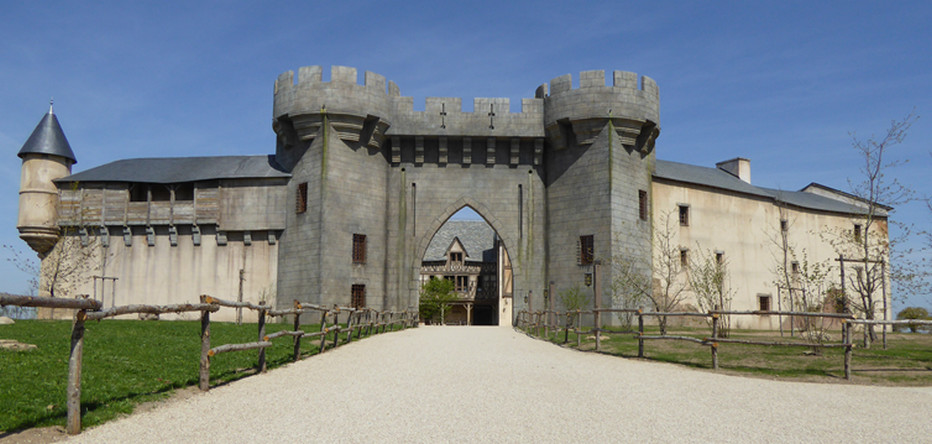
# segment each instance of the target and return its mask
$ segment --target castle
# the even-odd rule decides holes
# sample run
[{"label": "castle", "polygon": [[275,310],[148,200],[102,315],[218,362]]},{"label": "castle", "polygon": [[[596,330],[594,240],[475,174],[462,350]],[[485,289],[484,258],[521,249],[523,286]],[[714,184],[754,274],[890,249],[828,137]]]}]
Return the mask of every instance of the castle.
[{"label": "castle", "polygon": [[[20,235],[43,259],[43,270],[74,260],[55,257],[55,244],[85,253],[82,266],[53,283],[44,270],[39,293],[89,294],[109,305],[195,301],[200,293],[228,299],[268,300],[283,308],[295,301],[400,310],[417,306],[421,266],[430,241],[449,217],[467,205],[481,215],[493,229],[509,260],[511,292],[500,291],[496,305],[501,323],[511,323],[514,308],[541,307],[551,285],[555,291],[589,284],[594,262],[619,257],[631,258],[649,275],[655,248],[653,233],[660,216],[679,211],[678,240],[685,251],[698,245],[729,257],[736,309],[760,309],[777,296],[772,285],[772,259],[761,234],[793,220],[795,239],[820,260],[836,253],[811,233],[827,226],[850,229],[864,205],[830,188],[814,184],[796,193],[751,186],[749,161],[739,158],[708,168],[655,160],[655,143],[660,133],[659,89],[652,79],[629,72],[584,71],[575,87],[569,74],[537,87],[535,97],[522,99],[521,112],[512,112],[508,98],[475,98],[471,111],[464,111],[461,98],[427,98],[424,111],[414,111],[412,98],[401,96],[398,85],[368,71],[359,84],[355,68],[334,66],[325,82],[319,65],[282,73],[275,82],[272,127],[276,135],[274,155],[127,159],[71,174],[76,159],[51,109],[18,154],[23,159],[19,222]],[[611,267],[603,267],[601,306],[611,306]]]}]

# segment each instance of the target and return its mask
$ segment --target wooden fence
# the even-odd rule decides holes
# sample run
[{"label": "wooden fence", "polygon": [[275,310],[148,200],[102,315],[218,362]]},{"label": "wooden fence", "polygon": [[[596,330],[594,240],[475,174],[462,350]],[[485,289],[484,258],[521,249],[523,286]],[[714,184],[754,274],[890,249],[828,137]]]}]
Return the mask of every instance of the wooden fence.
[{"label": "wooden fence", "polygon": [[[894,325],[899,324],[932,325],[932,321],[903,320],[899,321],[866,320],[856,319],[850,314],[775,311],[710,311],[705,313],[697,312],[646,312],[636,309],[599,309],[560,312],[547,310],[543,311],[530,312],[523,310],[518,313],[516,325],[530,335],[540,337],[542,327],[545,337],[549,338],[551,329],[557,334],[564,332],[564,343],[568,343],[570,331],[576,335],[577,347],[581,345],[582,335],[594,335],[596,352],[601,350],[601,333],[633,333],[638,341],[638,357],[644,357],[644,341],[655,340],[674,340],[691,342],[710,347],[712,368],[719,369],[718,348],[720,343],[767,346],[780,346],[832,348],[844,348],[844,367],[845,379],[851,380],[851,361],[853,346],[851,331],[854,325],[876,325]],[[766,341],[760,341],[726,338],[720,335],[723,316],[759,316],[761,315],[773,315],[793,317],[838,319],[841,323],[841,342]],[[711,335],[703,338],[677,335],[644,335],[644,317],[694,317],[708,320],[711,326]],[[614,313],[638,316],[638,330],[621,331],[602,328],[601,317],[603,313]],[[594,315],[594,326],[586,330],[581,327],[581,315]],[[561,326],[557,322],[561,317],[566,320]],[[869,339],[865,339],[865,346],[869,345]]]},{"label": "wooden fence", "polygon": [[[418,326],[418,313],[414,311],[393,312],[335,306],[330,308],[311,304],[304,304],[294,301],[293,308],[278,311],[263,302],[256,304],[223,300],[204,295],[200,297],[200,302],[195,304],[151,305],[125,305],[102,310],[102,303],[84,295],[75,299],[0,295],[0,306],[43,307],[77,309],[72,329],[67,392],[67,420],[66,429],[69,434],[78,434],[81,429],[80,405],[81,393],[81,370],[84,344],[85,322],[89,320],[99,320],[120,315],[145,313],[150,314],[201,312],[199,388],[204,391],[209,390],[209,378],[210,358],[218,354],[235,351],[257,350],[258,356],[257,370],[261,373],[266,370],[265,348],[272,346],[271,340],[285,336],[291,336],[294,345],[293,360],[300,359],[300,339],[319,338],[319,354],[326,350],[329,333],[334,333],[331,348],[341,344],[341,332],[346,334],[342,343],[350,343],[355,333],[357,340],[362,334],[383,333],[387,330],[391,331],[399,324],[403,329]],[[221,307],[244,308],[259,311],[257,341],[237,344],[224,344],[211,348],[210,335],[210,313],[218,311]],[[266,316],[287,316],[294,316],[293,330],[281,331],[269,335],[265,334]],[[319,313],[321,317],[320,331],[308,333],[300,330],[300,316],[309,313]],[[340,318],[345,315],[346,327],[340,323]]]}]

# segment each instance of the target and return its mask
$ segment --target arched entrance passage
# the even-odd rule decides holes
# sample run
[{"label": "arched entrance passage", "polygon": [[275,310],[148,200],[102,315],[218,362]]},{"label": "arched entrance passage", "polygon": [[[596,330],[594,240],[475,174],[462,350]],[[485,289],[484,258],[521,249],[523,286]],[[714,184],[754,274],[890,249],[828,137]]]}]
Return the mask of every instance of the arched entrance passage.
[{"label": "arched entrance passage", "polygon": [[437,279],[449,281],[457,299],[448,304],[450,310],[441,319],[445,324],[462,325],[510,325],[512,313],[513,278],[510,259],[504,244],[492,226],[471,207],[467,205],[462,207],[440,226],[432,237],[421,259],[420,280],[419,284],[421,288],[433,280]]},{"label": "arched entrance passage", "polygon": [[[544,189],[541,171],[535,167],[512,167],[504,165],[439,165],[426,163],[421,165],[403,164],[391,169],[388,184],[395,198],[389,201],[388,213],[392,218],[389,223],[388,255],[399,268],[389,268],[387,276],[387,289],[390,296],[397,294],[400,307],[416,308],[418,304],[421,260],[433,236],[453,214],[465,207],[471,208],[487,222],[499,237],[511,261],[513,276],[512,314],[525,306],[524,298],[529,292],[541,300],[546,286]],[[499,310],[498,316],[506,324],[513,321],[507,312],[503,319]]]}]

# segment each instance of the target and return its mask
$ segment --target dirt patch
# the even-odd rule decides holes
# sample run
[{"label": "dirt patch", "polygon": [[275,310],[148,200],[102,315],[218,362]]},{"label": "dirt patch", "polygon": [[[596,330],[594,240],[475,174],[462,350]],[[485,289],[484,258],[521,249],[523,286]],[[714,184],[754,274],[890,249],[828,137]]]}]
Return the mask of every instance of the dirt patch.
[{"label": "dirt patch", "polygon": [[0,349],[4,349],[16,351],[26,351],[36,349],[37,347],[36,345],[23,343],[16,340],[4,339],[0,339]]}]

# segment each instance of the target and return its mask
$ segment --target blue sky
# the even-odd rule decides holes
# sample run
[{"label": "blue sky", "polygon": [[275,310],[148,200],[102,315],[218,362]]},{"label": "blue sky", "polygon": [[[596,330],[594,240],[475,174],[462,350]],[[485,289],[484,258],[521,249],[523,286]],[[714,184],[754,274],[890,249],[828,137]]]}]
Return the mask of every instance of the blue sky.
[{"label": "blue sky", "polygon": [[[345,65],[382,74],[398,84],[403,95],[414,97],[415,109],[423,109],[426,96],[464,97],[464,109],[470,109],[473,97],[510,97],[514,112],[536,87],[559,75],[594,69],[634,71],[657,80],[661,96],[661,134],[657,144],[657,158],[707,166],[737,156],[750,157],[755,185],[796,190],[813,181],[844,189],[858,173],[859,159],[851,147],[851,131],[863,138],[879,133],[914,109],[921,116],[893,155],[909,163],[889,172],[924,196],[932,194],[927,176],[932,160],[932,3],[926,2],[547,2],[340,2],[261,3],[257,2],[118,2],[87,5],[82,2],[6,2],[0,15],[0,146],[8,161],[0,164],[0,242],[27,249],[15,229],[20,162],[15,156],[54,96],[55,109],[78,160],[76,172],[120,158],[164,156],[256,154],[273,153],[275,137],[271,127],[272,88],[278,73],[308,65]],[[0,264],[0,291],[24,292],[28,277],[5,262]],[[917,203],[899,207],[893,218],[929,229],[930,213]],[[932,298],[917,295],[909,303],[931,306]]]}]

